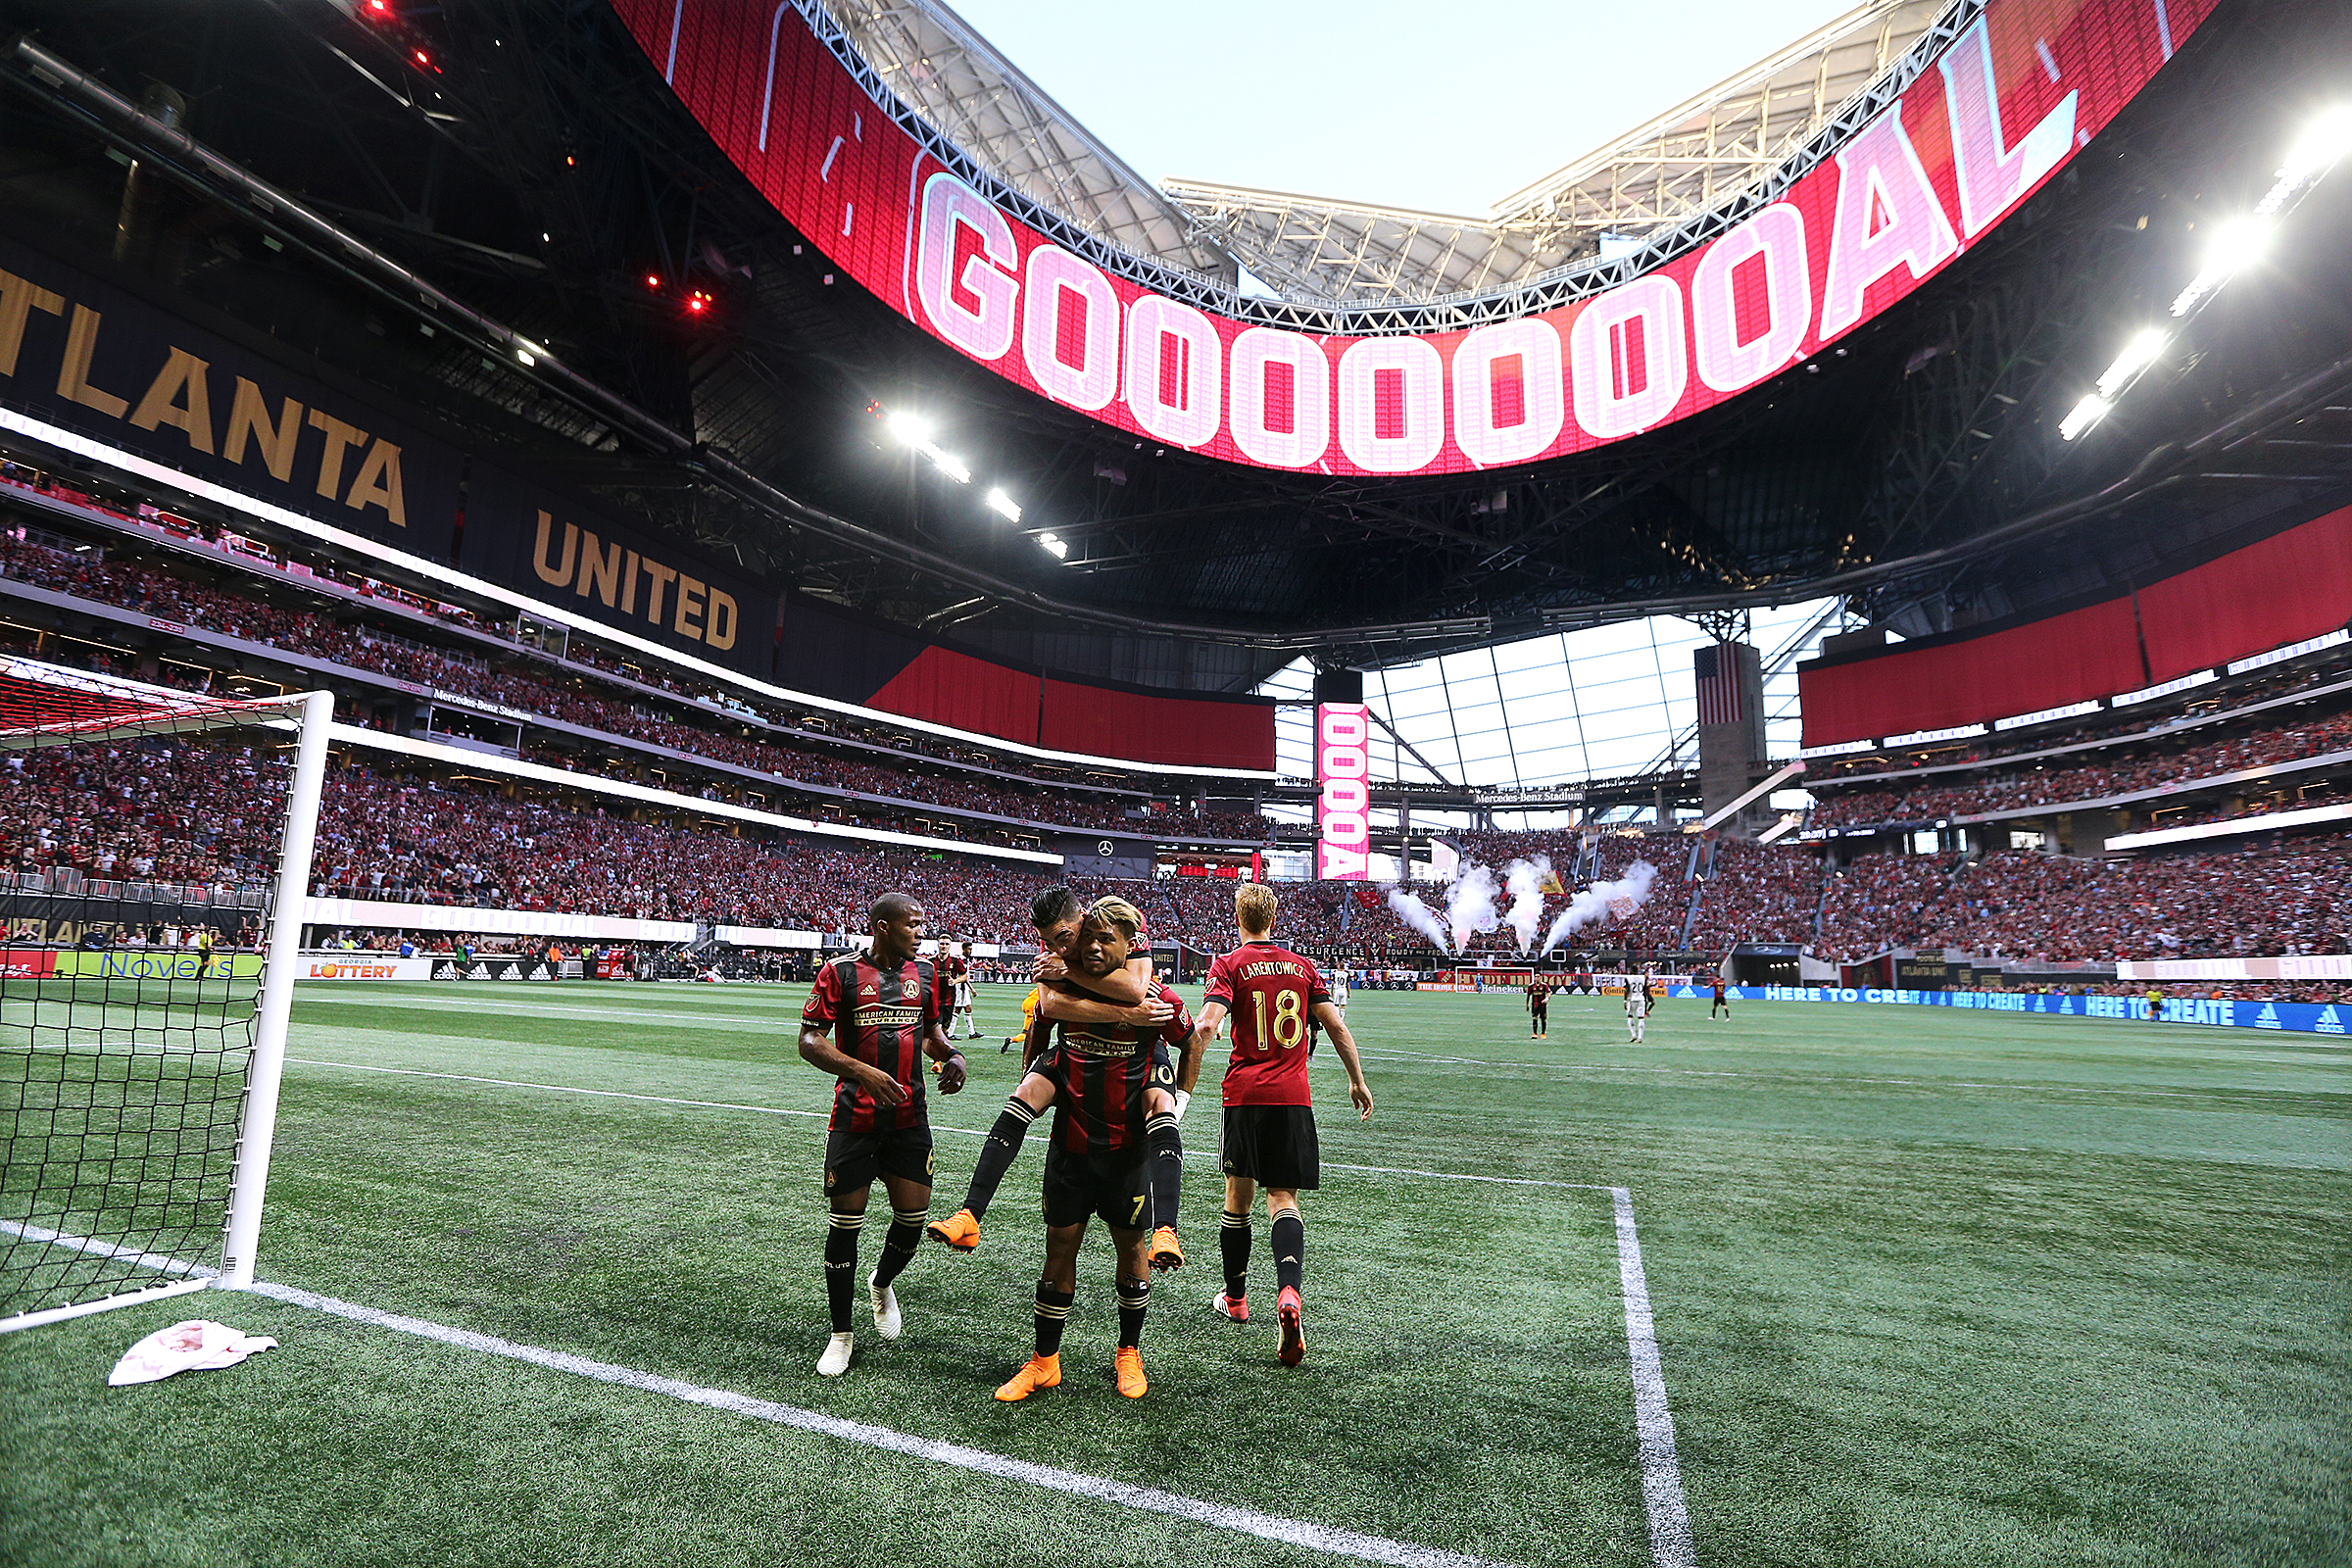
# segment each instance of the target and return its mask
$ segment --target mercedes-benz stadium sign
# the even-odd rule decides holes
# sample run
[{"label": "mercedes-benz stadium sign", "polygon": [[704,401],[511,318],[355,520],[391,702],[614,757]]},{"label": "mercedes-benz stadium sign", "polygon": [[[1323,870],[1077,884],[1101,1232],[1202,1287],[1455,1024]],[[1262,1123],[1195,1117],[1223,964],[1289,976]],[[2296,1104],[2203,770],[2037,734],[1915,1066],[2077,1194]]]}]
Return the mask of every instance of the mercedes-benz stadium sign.
[{"label": "mercedes-benz stadium sign", "polygon": [[1461,472],[1530,463],[1626,438],[1709,408],[1799,363],[1892,305],[1955,259],[2084,146],[2159,70],[2219,0],[1993,0],[1894,101],[1766,206],[1724,233],[1605,293],[1463,330],[1357,337],[1304,333],[1232,319],[1164,296],[1062,247],[1005,211],[904,129],[808,24],[816,0],[612,0],[642,48],[723,151],[783,216],[855,279],[937,338],[1030,390],[1154,442],[1267,468],[1357,475]]}]

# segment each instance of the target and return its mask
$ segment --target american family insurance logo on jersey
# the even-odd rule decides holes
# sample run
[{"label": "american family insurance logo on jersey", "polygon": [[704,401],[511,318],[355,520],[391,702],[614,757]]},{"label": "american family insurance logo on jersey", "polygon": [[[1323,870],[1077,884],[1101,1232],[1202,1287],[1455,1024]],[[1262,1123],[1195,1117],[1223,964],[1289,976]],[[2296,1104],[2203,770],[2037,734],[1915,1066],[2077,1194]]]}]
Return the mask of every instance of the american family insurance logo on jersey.
[{"label": "american family insurance logo on jersey", "polygon": [[1368,717],[1365,704],[1323,704],[1316,709],[1317,869],[1318,878],[1360,880],[1368,875]]}]

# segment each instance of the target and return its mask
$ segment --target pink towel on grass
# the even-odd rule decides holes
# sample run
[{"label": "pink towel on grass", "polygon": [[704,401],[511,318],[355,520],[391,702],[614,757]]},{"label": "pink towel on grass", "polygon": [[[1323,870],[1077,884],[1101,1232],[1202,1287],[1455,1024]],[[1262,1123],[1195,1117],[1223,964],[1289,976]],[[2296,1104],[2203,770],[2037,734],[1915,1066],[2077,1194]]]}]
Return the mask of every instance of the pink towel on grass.
[{"label": "pink towel on grass", "polygon": [[226,1325],[206,1320],[187,1320],[148,1335],[126,1350],[108,1377],[110,1387],[154,1382],[186,1370],[218,1369],[235,1365],[257,1351],[276,1347],[275,1339],[250,1336]]}]

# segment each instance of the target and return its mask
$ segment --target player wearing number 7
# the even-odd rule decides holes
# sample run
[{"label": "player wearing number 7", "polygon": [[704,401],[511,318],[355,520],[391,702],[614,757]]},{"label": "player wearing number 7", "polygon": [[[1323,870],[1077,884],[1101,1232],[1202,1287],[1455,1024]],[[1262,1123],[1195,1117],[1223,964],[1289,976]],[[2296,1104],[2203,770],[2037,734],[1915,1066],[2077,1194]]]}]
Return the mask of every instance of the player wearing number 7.
[{"label": "player wearing number 7", "polygon": [[[1057,1040],[1033,1070],[1052,1081],[1054,1115],[1044,1179],[1044,1215],[1048,1229],[1046,1258],[1035,1299],[1036,1353],[996,1392],[997,1399],[1013,1402],[1060,1382],[1059,1343],[1075,1291],[1076,1256],[1091,1218],[1099,1214],[1107,1224],[1118,1254],[1119,1340],[1114,1361],[1117,1390],[1127,1397],[1141,1397],[1149,1389],[1140,1358],[1140,1337],[1151,1292],[1147,1242],[1152,1217],[1146,1104],[1153,1074],[1155,1037],[1161,1032],[1185,1045],[1184,1075],[1197,1076],[1196,1038],[1180,1002],[1162,988],[1160,999],[1171,1004],[1170,1017],[1160,1030],[1126,1024],[1059,1023]],[[1088,908],[1068,953],[1072,975],[1095,983],[1126,966],[1143,925],[1141,914],[1124,900],[1104,897]]]},{"label": "player wearing number 7", "polygon": [[1247,1276],[1251,1241],[1250,1217],[1256,1187],[1265,1187],[1279,1291],[1280,1361],[1295,1367],[1303,1356],[1301,1286],[1304,1232],[1297,1194],[1319,1187],[1319,1152],[1307,1072],[1315,1027],[1328,1032],[1350,1082],[1350,1099],[1364,1120],[1374,1106],[1354,1042],[1313,962],[1272,942],[1277,899],[1265,884],[1248,884],[1236,891],[1236,921],[1242,945],[1213,962],[1180,1086],[1189,1096],[1207,1042],[1230,1012],[1234,1044],[1223,1086],[1224,1119],[1220,1157],[1227,1188],[1221,1234],[1226,1288],[1215,1299],[1215,1309],[1234,1322],[1248,1322]]}]

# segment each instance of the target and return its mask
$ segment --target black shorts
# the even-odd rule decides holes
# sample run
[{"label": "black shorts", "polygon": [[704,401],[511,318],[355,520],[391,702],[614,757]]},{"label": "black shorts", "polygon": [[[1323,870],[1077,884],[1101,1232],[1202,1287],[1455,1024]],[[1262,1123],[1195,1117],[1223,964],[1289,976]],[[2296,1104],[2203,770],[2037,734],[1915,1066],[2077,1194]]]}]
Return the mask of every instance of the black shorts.
[{"label": "black shorts", "polygon": [[1144,1150],[1098,1153],[1072,1153],[1050,1148],[1044,1174],[1044,1216],[1049,1227],[1075,1225],[1097,1215],[1113,1227],[1129,1230],[1149,1229],[1153,1221]]},{"label": "black shorts", "polygon": [[1531,1017],[1536,1023],[1541,1024],[1547,1020],[1547,1004],[1537,1004],[1531,1009]]},{"label": "black shorts", "polygon": [[935,1169],[932,1133],[927,1125],[881,1132],[858,1132],[837,1128],[829,1130],[825,1149],[823,1180],[825,1195],[866,1189],[878,1174],[930,1185]]},{"label": "black shorts", "polygon": [[1290,1190],[1316,1190],[1319,1185],[1319,1146],[1312,1107],[1307,1105],[1232,1105],[1224,1107],[1220,1154],[1221,1168],[1226,1175],[1252,1179],[1262,1187]]}]

